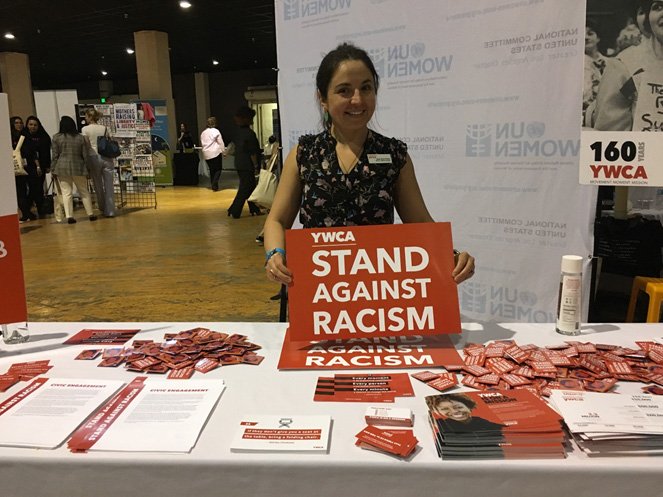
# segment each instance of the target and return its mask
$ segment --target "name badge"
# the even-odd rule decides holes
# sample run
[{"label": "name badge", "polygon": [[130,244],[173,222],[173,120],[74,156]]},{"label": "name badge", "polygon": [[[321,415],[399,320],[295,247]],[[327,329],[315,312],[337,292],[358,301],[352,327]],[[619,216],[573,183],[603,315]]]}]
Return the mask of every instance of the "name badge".
[{"label": "name badge", "polygon": [[369,163],[374,164],[390,164],[392,163],[392,159],[390,154],[367,154],[368,159]]}]

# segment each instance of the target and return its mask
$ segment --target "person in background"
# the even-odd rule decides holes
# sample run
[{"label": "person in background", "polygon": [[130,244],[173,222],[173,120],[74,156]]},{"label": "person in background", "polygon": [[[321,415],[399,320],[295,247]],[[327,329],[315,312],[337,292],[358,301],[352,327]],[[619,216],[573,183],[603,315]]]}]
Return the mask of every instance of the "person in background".
[{"label": "person in background", "polygon": [[[31,203],[29,199],[29,172],[28,175],[15,175],[15,182],[18,206],[21,215],[19,220],[21,223],[37,219],[37,216],[31,212]],[[15,151],[19,143],[24,128],[24,124],[22,118],[18,116],[14,116],[10,118],[10,126],[12,147]],[[27,170],[27,165],[32,156],[32,151],[30,145],[25,143],[25,137],[24,142],[21,148],[20,153],[23,163],[23,167]]]},{"label": "person in background", "polygon": [[[256,187],[255,173],[261,167],[258,158],[260,147],[256,134],[250,127],[253,123],[256,111],[246,106],[241,106],[235,114],[234,119],[238,129],[233,140],[235,147],[235,167],[240,180],[236,196],[228,211],[228,215],[236,219],[240,218],[244,204]],[[262,214],[258,205],[252,202],[248,202],[251,215],[258,215]]]},{"label": "person in background", "polygon": [[187,127],[184,123],[180,123],[180,133],[177,142],[177,150],[181,153],[185,152],[185,150],[194,148],[194,142],[192,137]]},{"label": "person in background", "polygon": [[[636,22],[643,35],[639,45],[628,47],[617,55],[607,67],[600,84],[593,113],[593,128],[602,131],[646,131],[659,132],[663,131],[663,122],[660,118],[661,98],[657,89],[663,87],[663,0],[640,0],[636,14]],[[656,194],[657,187],[631,186],[628,190],[628,199],[633,202],[641,200],[653,200]]]},{"label": "person in background", "polygon": [[[273,173],[278,177],[281,169],[272,161],[279,161],[280,145],[275,136],[271,135],[268,140],[268,141],[263,150],[264,156],[264,168],[269,170],[271,166]],[[260,246],[264,246],[264,222],[260,233],[256,236],[255,240]]]},{"label": "person in background", "polygon": [[207,128],[201,134],[200,138],[203,156],[208,165],[210,171],[211,187],[213,191],[219,191],[219,182],[222,171],[222,155],[225,150],[225,145],[220,132],[216,127],[217,123],[216,117],[210,116],[207,120]]},{"label": "person in background", "polygon": [[585,45],[584,50],[585,54],[584,61],[584,68],[582,121],[584,125],[588,125],[590,120],[586,118],[586,115],[592,107],[597,95],[600,82],[605,71],[608,60],[599,50],[599,44],[600,40],[596,25],[592,21],[588,20],[586,24]]},{"label": "person in background", "polygon": [[267,164],[272,154],[278,152],[278,143],[276,137],[272,134],[268,139],[268,141],[263,148],[263,153],[264,163]]},{"label": "person in background", "polygon": [[[597,94],[594,124],[595,129],[609,131],[663,131],[663,126],[657,117],[659,110],[659,95],[651,90],[652,87],[660,87],[663,83],[663,1],[641,0],[643,38],[640,44],[619,54],[606,70]],[[638,12],[637,19],[640,26],[640,16]]]},{"label": "person in background", "polygon": [[88,189],[86,164],[91,148],[89,139],[78,132],[74,119],[69,116],[63,116],[60,121],[58,133],[53,136],[52,143],[52,173],[56,178],[62,193],[64,208],[68,224],[73,224],[77,222],[73,215],[73,185],[75,184],[81,197],[85,209],[90,221],[96,221],[98,217],[94,213],[90,193]]},{"label": "person in background", "polygon": [[[317,94],[323,114],[324,131],[317,135],[307,135],[300,137],[298,146],[291,151],[286,160],[272,207],[265,224],[266,276],[273,281],[288,285],[292,280],[292,274],[286,265],[285,244],[285,230],[291,227],[297,213],[304,228],[381,224],[394,224],[394,208],[404,223],[434,222],[425,204],[416,179],[413,163],[407,152],[406,144],[396,139],[383,136],[369,129],[368,125],[376,108],[379,77],[372,61],[365,51],[345,42],[330,52],[323,58],[316,76]],[[475,259],[466,252],[455,253],[455,266],[451,274],[458,284],[474,275]],[[387,164],[369,160],[374,153],[390,158]]]},{"label": "person in background", "polygon": [[82,128],[81,132],[89,139],[91,150],[88,159],[88,169],[93,182],[96,196],[98,209],[102,212],[105,217],[114,217],[116,214],[116,209],[114,195],[114,175],[115,167],[113,159],[101,156],[98,152],[97,144],[98,138],[110,133],[104,125],[98,124],[102,114],[92,107],[86,111],[86,120],[88,124]]},{"label": "person in background", "polygon": [[26,120],[26,125],[22,132],[25,137],[25,142],[24,146],[28,145],[32,152],[31,157],[28,161],[28,204],[31,209],[33,202],[41,219],[48,214],[44,208],[44,195],[46,174],[50,172],[51,162],[51,138],[44,129],[39,119],[35,116],[31,115]]}]

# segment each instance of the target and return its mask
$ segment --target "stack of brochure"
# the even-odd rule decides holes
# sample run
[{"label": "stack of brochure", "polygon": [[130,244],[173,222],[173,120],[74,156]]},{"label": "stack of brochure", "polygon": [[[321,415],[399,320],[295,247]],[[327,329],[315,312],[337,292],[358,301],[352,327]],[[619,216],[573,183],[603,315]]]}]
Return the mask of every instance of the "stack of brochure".
[{"label": "stack of brochure", "polygon": [[561,417],[542,400],[527,390],[512,390],[508,391],[495,391],[454,393],[425,397],[429,410],[429,419],[435,438],[438,455],[444,459],[482,459],[561,458],[565,457],[564,441],[565,437],[562,428]]},{"label": "stack of brochure", "polygon": [[577,391],[553,391],[550,401],[563,417],[566,425],[580,448],[590,456],[639,455],[663,455],[663,398],[648,394],[631,394],[609,395],[591,392]]}]

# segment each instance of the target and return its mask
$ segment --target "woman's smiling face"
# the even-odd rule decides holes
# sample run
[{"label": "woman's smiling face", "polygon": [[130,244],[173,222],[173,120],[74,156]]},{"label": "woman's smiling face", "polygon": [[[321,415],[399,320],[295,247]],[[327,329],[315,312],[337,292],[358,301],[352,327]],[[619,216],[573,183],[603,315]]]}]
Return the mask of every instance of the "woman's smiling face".
[{"label": "woman's smiling face", "polygon": [[326,95],[320,97],[323,107],[331,117],[333,125],[342,130],[351,131],[365,128],[372,117],[376,106],[376,90],[373,76],[370,70],[361,60],[348,60],[340,63],[332,78]]},{"label": "woman's smiling face", "polygon": [[458,421],[465,421],[471,418],[471,409],[463,403],[456,400],[447,399],[437,403],[436,407],[437,411],[444,415],[446,417]]}]

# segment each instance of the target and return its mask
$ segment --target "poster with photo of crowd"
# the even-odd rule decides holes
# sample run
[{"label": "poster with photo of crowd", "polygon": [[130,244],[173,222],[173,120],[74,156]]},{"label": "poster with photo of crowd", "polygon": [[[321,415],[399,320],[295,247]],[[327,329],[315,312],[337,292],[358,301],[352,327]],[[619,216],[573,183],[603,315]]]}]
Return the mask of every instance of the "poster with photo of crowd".
[{"label": "poster with photo of crowd", "polygon": [[663,170],[658,163],[663,154],[663,141],[651,132],[663,132],[663,0],[587,0],[585,35],[582,122],[583,128],[580,159],[580,181],[584,184],[606,185],[624,187],[629,186],[628,192],[617,189],[615,201],[630,199],[629,208],[653,208],[656,200],[657,186],[663,186]]}]

